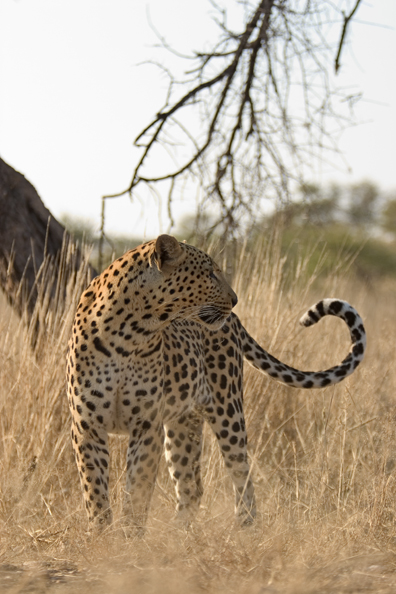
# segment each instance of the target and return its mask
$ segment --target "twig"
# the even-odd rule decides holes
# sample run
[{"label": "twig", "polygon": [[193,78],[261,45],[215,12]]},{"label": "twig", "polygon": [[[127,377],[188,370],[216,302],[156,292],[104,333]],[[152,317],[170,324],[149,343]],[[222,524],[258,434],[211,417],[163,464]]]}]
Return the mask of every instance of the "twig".
[{"label": "twig", "polygon": [[360,4],[361,0],[357,0],[355,5],[349,15],[344,15],[344,22],[341,34],[340,42],[339,43],[337,55],[335,61],[335,73],[337,74],[339,70],[340,66],[340,58],[344,42],[346,35],[347,28],[351,19],[352,19]]}]

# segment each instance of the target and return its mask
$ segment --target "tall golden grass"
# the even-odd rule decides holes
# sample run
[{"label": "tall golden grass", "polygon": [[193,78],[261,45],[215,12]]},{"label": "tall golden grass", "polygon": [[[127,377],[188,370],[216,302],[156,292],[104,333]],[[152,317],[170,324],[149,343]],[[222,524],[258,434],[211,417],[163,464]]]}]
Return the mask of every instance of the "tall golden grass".
[{"label": "tall golden grass", "polygon": [[[85,274],[69,279],[67,262],[74,254],[64,253],[64,276],[54,279],[43,277],[42,299],[38,302],[30,330],[15,316],[3,297],[0,302],[0,592],[74,592],[143,593],[216,592],[261,593],[393,592],[396,588],[396,538],[395,519],[396,497],[395,405],[396,393],[396,285],[388,280],[375,285],[363,284],[336,269],[325,278],[305,275],[306,262],[301,262],[293,279],[285,277],[277,238],[273,239],[252,255],[241,250],[234,285],[240,300],[236,311],[249,332],[267,349],[282,360],[303,369],[321,369],[341,360],[350,345],[347,328],[337,318],[325,319],[311,329],[303,329],[296,323],[301,314],[320,297],[336,297],[348,300],[358,309],[366,324],[368,343],[367,357],[353,376],[337,386],[317,391],[292,390],[247,367],[245,377],[245,405],[251,461],[259,513],[255,527],[243,530],[234,525],[232,488],[210,429],[205,432],[202,467],[205,492],[201,510],[189,531],[173,523],[174,493],[165,465],[161,466],[150,515],[147,533],[143,539],[125,539],[120,524],[126,440],[112,437],[111,497],[115,515],[115,524],[101,535],[88,534],[78,476],[71,449],[64,377],[66,344]],[[47,300],[44,285],[53,281],[52,300]],[[36,351],[31,348],[33,332]]]}]

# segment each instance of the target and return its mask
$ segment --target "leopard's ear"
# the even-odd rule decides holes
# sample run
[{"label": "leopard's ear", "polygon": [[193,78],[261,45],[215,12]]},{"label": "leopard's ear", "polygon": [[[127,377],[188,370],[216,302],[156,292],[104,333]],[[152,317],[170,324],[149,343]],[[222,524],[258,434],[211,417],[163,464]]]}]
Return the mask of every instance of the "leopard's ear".
[{"label": "leopard's ear", "polygon": [[181,246],[177,239],[172,236],[163,234],[158,237],[155,244],[154,259],[159,270],[163,272],[169,272],[183,261],[186,256],[185,250]]}]

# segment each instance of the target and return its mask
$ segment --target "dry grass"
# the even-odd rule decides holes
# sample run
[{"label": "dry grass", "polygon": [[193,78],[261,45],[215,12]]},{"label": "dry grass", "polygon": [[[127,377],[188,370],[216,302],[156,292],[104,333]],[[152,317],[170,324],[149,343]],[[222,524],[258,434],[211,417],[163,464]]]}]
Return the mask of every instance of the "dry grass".
[{"label": "dry grass", "polygon": [[242,531],[233,526],[233,492],[211,433],[205,433],[203,472],[205,492],[202,508],[192,528],[187,532],[173,524],[174,495],[165,467],[161,468],[145,539],[126,540],[117,524],[123,481],[125,441],[112,438],[112,497],[117,519],[111,530],[96,538],[86,533],[87,523],[69,438],[69,422],[64,391],[64,361],[67,338],[80,288],[79,281],[67,291],[65,307],[60,299],[56,316],[47,306],[38,311],[45,333],[40,334],[36,356],[30,350],[31,337],[3,299],[0,303],[0,480],[0,591],[23,592],[169,593],[196,592],[280,593],[394,592],[396,588],[395,491],[396,465],[394,404],[396,396],[396,286],[387,282],[370,288],[335,273],[323,280],[303,282],[304,263],[292,283],[283,282],[282,263],[273,245],[270,258],[264,249],[256,260],[242,254],[235,286],[240,298],[238,313],[249,331],[270,351],[293,365],[316,369],[337,362],[347,350],[348,332],[339,320],[326,319],[312,329],[300,329],[295,321],[317,298],[334,295],[354,303],[366,322],[369,344],[366,359],[355,375],[338,386],[314,392],[288,389],[247,367],[245,381],[245,404],[251,458],[259,511],[256,527]]}]

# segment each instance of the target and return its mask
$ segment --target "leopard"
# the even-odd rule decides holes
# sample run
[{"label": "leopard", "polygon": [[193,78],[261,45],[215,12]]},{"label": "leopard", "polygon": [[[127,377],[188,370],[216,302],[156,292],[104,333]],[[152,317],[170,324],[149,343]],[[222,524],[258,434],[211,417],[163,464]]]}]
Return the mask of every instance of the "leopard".
[{"label": "leopard", "polygon": [[311,326],[328,314],[341,318],[349,329],[351,344],[348,354],[341,363],[324,371],[301,371],[282,362],[262,348],[247,331],[233,310],[239,300],[219,267],[207,253],[170,235],[164,234],[128,251],[92,280],[82,295],[74,319],[67,355],[67,391],[72,423],[72,443],[83,492],[90,530],[102,530],[114,521],[109,499],[109,434],[128,435],[123,508],[123,519],[126,524],[144,530],[163,451],[176,493],[176,518],[188,526],[192,522],[199,508],[203,493],[200,465],[204,422],[212,429],[234,489],[236,522],[245,527],[251,525],[256,517],[256,501],[248,456],[246,427],[243,409],[243,360],[277,381],[294,388],[315,389],[336,384],[352,374],[363,359],[366,347],[366,333],[360,314],[348,303],[340,299],[326,298],[313,305],[299,321],[304,326]]}]

